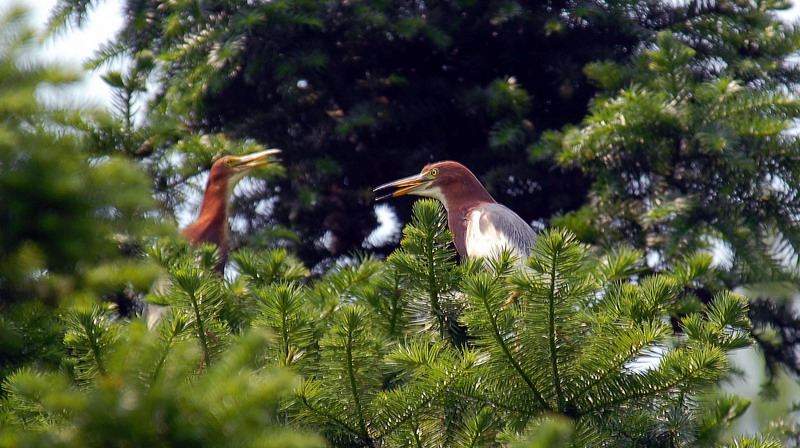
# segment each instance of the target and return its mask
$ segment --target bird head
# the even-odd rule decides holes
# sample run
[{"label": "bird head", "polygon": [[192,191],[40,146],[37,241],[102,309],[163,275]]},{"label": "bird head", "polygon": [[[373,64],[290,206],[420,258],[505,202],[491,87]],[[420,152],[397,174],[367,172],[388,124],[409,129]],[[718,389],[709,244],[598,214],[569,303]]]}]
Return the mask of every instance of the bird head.
[{"label": "bird head", "polygon": [[426,165],[419,174],[399,179],[379,186],[373,190],[377,192],[394,188],[395,190],[378,196],[375,200],[381,200],[390,197],[396,197],[408,194],[439,199],[448,209],[448,204],[454,199],[475,190],[483,201],[486,197],[491,198],[471,171],[461,164],[453,161],[443,161]]},{"label": "bird head", "polygon": [[219,184],[226,185],[230,191],[236,184],[241,179],[251,170],[254,168],[278,161],[279,160],[270,157],[281,152],[281,149],[268,149],[266,150],[257,152],[242,156],[225,156],[219,159],[212,165],[209,176],[209,184]]}]

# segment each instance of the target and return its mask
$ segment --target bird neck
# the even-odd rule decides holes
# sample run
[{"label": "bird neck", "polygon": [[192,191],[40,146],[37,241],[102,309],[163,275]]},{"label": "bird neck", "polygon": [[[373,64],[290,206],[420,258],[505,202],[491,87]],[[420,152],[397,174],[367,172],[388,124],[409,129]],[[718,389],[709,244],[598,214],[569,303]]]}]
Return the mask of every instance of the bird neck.
[{"label": "bird neck", "polygon": [[184,229],[182,233],[192,244],[211,243],[217,245],[222,256],[221,264],[223,267],[227,257],[228,248],[229,226],[228,222],[230,190],[224,183],[209,183],[206,188],[203,200],[197,220],[191,225]]},{"label": "bird neck", "polygon": [[462,181],[450,185],[445,194],[446,200],[442,201],[448,213],[448,225],[454,236],[454,242],[458,253],[463,257],[467,255],[466,242],[466,238],[469,215],[475,209],[480,206],[496,202],[474,175],[466,178]]},{"label": "bird neck", "polygon": [[470,172],[470,176],[464,176],[464,179],[447,185],[442,195],[444,198],[443,203],[448,212],[459,214],[466,213],[470,210],[482,205],[496,202],[478,180]]}]

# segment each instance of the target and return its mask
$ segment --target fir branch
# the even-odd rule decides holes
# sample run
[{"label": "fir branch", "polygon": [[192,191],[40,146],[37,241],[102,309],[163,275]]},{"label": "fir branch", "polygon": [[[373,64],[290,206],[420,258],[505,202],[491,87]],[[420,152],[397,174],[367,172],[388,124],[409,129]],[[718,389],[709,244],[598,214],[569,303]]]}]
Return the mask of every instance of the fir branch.
[{"label": "fir branch", "polygon": [[401,241],[402,251],[395,252],[387,261],[391,266],[403,275],[413,295],[424,302],[424,306],[432,315],[437,332],[442,338],[450,340],[454,345],[458,344],[459,337],[449,324],[456,319],[451,311],[445,308],[445,296],[455,285],[455,252],[451,246],[452,236],[447,228],[445,211],[439,201],[421,200],[414,203],[412,222],[403,229],[404,237]]},{"label": "fir branch", "polygon": [[465,278],[463,282],[463,291],[471,298],[476,299],[483,316],[488,319],[490,335],[501,351],[504,357],[529,388],[535,399],[543,409],[551,409],[530,376],[523,368],[521,364],[516,358],[504,337],[500,329],[498,314],[502,312],[497,306],[497,299],[501,294],[505,300],[507,289],[498,279],[491,278],[487,273],[481,273]]},{"label": "fir branch", "polygon": [[292,365],[305,358],[307,351],[313,346],[313,325],[311,317],[311,312],[307,310],[308,305],[304,302],[306,289],[294,284],[275,284],[256,289],[254,293],[258,301],[258,309],[260,313],[253,322],[256,327],[268,328],[278,335],[279,343],[274,345],[277,351],[275,358],[282,365]]},{"label": "fir branch", "polygon": [[192,311],[194,312],[194,322],[197,328],[195,333],[201,343],[203,358],[203,364],[206,368],[210,365],[209,346],[207,339],[208,336],[204,327],[204,319],[205,319],[200,310],[200,301],[195,291],[188,291],[188,297],[192,307]]},{"label": "fir branch", "polygon": [[231,333],[226,324],[217,318],[222,308],[222,300],[224,293],[222,282],[211,270],[216,264],[215,256],[218,252],[210,244],[199,249],[200,262],[205,265],[204,270],[194,267],[191,259],[181,259],[179,266],[169,266],[173,287],[171,291],[163,298],[171,307],[176,307],[186,313],[189,324],[193,329],[193,333],[200,345],[202,352],[202,367],[208,368],[213,360],[213,356],[223,345],[223,338]]},{"label": "fir branch", "polygon": [[170,350],[179,339],[186,329],[188,325],[188,320],[182,316],[177,314],[173,311],[169,310],[159,323],[158,329],[160,333],[162,343],[161,354],[158,359],[150,377],[151,383],[157,382],[162,369],[170,354]]},{"label": "fir branch", "polygon": [[360,325],[358,321],[358,315],[355,311],[347,313],[344,322],[346,334],[345,351],[346,355],[347,371],[350,387],[350,391],[353,398],[360,431],[360,438],[371,448],[374,446],[372,439],[369,434],[361,403],[360,391],[356,383],[356,375],[353,363],[353,355],[354,333]]},{"label": "fir branch", "polygon": [[524,407],[516,407],[505,401],[497,400],[487,395],[480,392],[476,389],[471,388],[466,391],[456,389],[450,392],[454,394],[458,397],[476,401],[483,404],[490,406],[493,408],[505,410],[505,411],[519,415],[527,415],[532,411],[528,408]]},{"label": "fir branch", "polygon": [[434,256],[434,247],[432,239],[429,239],[425,242],[428,243],[425,248],[425,255],[427,258],[427,271],[425,272],[428,285],[428,290],[431,307],[435,316],[438,320],[439,326],[438,326],[440,337],[445,338],[446,334],[445,317],[439,302],[439,294],[437,282],[436,267]]},{"label": "fir branch", "polygon": [[311,402],[311,398],[316,396],[318,394],[324,393],[319,388],[321,384],[319,382],[309,379],[303,383],[297,392],[297,395],[305,408],[313,414],[321,416],[324,420],[333,422],[341,428],[345,430],[354,436],[359,437],[363,435],[357,429],[353,428],[335,414],[327,411],[321,407],[317,407]]},{"label": "fir branch", "polygon": [[80,380],[91,380],[96,374],[103,375],[107,374],[106,358],[108,354],[109,347],[119,339],[119,329],[111,320],[111,314],[109,305],[97,305],[87,309],[74,308],[67,310],[64,316],[64,320],[67,325],[67,330],[64,336],[64,344],[76,354],[78,376]]},{"label": "fir branch", "polygon": [[389,315],[387,319],[388,321],[388,334],[395,336],[399,334],[401,323],[400,321],[404,313],[404,310],[401,306],[401,293],[400,289],[401,285],[401,279],[398,275],[393,275],[388,279],[391,283],[388,295],[389,297]]},{"label": "fir branch", "polygon": [[565,401],[558,369],[558,357],[556,345],[556,328],[555,323],[556,311],[555,307],[556,297],[556,284],[557,272],[559,267],[556,261],[559,258],[557,250],[553,255],[553,261],[549,277],[549,292],[547,298],[549,308],[548,319],[548,324],[549,330],[548,335],[549,349],[549,355],[551,362],[553,381],[557,397],[557,409],[559,412],[564,410]]},{"label": "fir branch", "polygon": [[[607,336],[606,342],[615,345],[624,346],[624,351],[620,353],[617,346],[613,356],[609,358],[604,350],[598,345],[589,346],[591,350],[597,349],[597,356],[588,358],[584,364],[586,369],[592,372],[589,376],[590,381],[585,382],[579,389],[570,395],[575,398],[583,397],[589,391],[595,388],[624,371],[623,367],[638,357],[644,349],[664,339],[668,334],[669,329],[664,323],[646,323],[641,326],[632,328],[627,332],[619,334],[615,331]],[[599,328],[594,331],[598,334],[614,331],[611,327]]]},{"label": "fir branch", "polygon": [[[396,389],[386,392],[383,397],[386,406],[379,417],[386,422],[379,432],[379,437],[387,437],[410,418],[428,407],[433,401],[449,392],[458,381],[468,375],[478,361],[477,355],[472,351],[462,351],[459,359],[454,358],[450,348],[439,346],[442,351],[428,364],[423,365],[415,374],[415,381]],[[412,354],[413,349],[405,354]],[[401,352],[405,349],[400,347]]]},{"label": "fir branch", "polygon": [[[676,350],[666,356],[656,371],[642,374],[632,374],[628,380],[643,380],[642,384],[630,383],[610,400],[606,401],[598,400],[598,402],[584,409],[578,409],[578,416],[588,415],[603,409],[611,409],[623,403],[650,396],[655,396],[664,392],[672,390],[681,385],[687,386],[696,385],[698,381],[709,382],[719,376],[726,365],[725,358],[721,351],[714,347],[703,347],[696,350]],[[675,372],[676,368],[680,370],[676,376]],[[688,357],[688,361],[680,359]],[[664,366],[669,364],[669,368]]]}]

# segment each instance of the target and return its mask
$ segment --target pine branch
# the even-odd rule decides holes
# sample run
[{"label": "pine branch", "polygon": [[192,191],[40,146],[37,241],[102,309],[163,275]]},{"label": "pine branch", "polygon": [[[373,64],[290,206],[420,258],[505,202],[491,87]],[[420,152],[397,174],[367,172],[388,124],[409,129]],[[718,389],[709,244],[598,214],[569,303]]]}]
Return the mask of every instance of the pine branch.
[{"label": "pine branch", "polygon": [[481,312],[481,317],[488,319],[488,333],[500,349],[504,358],[529,388],[534,398],[543,409],[551,409],[534,383],[532,377],[525,371],[509,345],[501,330],[499,322],[499,315],[503,312],[501,308],[508,296],[510,290],[497,279],[493,279],[487,273],[479,273],[475,275],[465,278],[462,284],[463,290],[472,304]]},{"label": "pine branch", "polygon": [[395,270],[404,275],[410,290],[420,299],[425,298],[424,305],[432,315],[437,333],[444,339],[449,339],[454,344],[458,343],[459,337],[452,329],[451,323],[456,319],[445,307],[446,296],[455,285],[455,251],[451,246],[453,237],[448,230],[444,210],[439,202],[430,200],[421,200],[414,203],[412,222],[403,229],[404,237],[401,241],[402,250],[392,254],[387,261]]},{"label": "pine branch", "polygon": [[[434,402],[449,393],[460,382],[467,378],[479,362],[476,353],[469,351],[459,352],[457,356],[452,348],[439,343],[430,343],[422,338],[408,341],[388,357],[389,362],[398,365],[402,365],[409,376],[407,383],[395,389],[385,392],[382,397],[383,408],[376,419],[381,422],[378,438],[388,438],[399,428],[415,416],[424,415]],[[419,364],[416,368],[410,367],[414,364]],[[426,356],[419,356],[424,352]]]},{"label": "pine branch", "polygon": [[319,382],[309,379],[303,383],[296,393],[304,407],[312,415],[322,417],[322,421],[332,422],[336,424],[339,428],[343,429],[355,437],[361,437],[363,434],[340,418],[341,414],[326,411],[323,406],[315,406],[315,403],[320,403],[321,395],[325,393],[322,389]]},{"label": "pine branch", "polygon": [[167,294],[158,298],[159,302],[168,304],[186,317],[196,339],[200,345],[202,353],[202,368],[208,368],[212,362],[214,357],[223,347],[226,339],[231,333],[227,325],[219,319],[219,314],[222,310],[223,300],[225,292],[221,279],[212,270],[217,264],[218,253],[215,247],[208,245],[197,249],[185,247],[192,255],[201,257],[199,262],[204,268],[197,268],[193,259],[187,257],[186,252],[167,255],[167,267],[173,287]]},{"label": "pine branch", "polygon": [[[553,263],[551,269],[549,277],[549,292],[547,298],[549,308],[548,319],[549,333],[548,331],[549,351],[549,355],[551,362],[553,381],[555,387],[557,398],[557,410],[560,412],[564,410],[565,401],[562,389],[561,380],[559,377],[558,360],[558,356],[556,344],[556,327],[555,323],[556,315],[556,277],[559,267],[557,263]],[[554,260],[558,259],[558,247],[556,251],[553,255]]]},{"label": "pine branch", "polygon": [[276,282],[289,282],[298,281],[308,277],[310,273],[301,262],[291,255],[284,248],[276,248],[257,252],[243,247],[230,254],[231,261],[235,263],[241,273],[245,275],[249,283],[260,286],[269,285]]},{"label": "pine branch", "polygon": [[360,391],[357,386],[356,373],[353,365],[354,359],[353,353],[354,337],[354,333],[360,329],[359,315],[355,310],[345,313],[344,324],[346,335],[345,348],[347,368],[346,370],[349,381],[350,389],[355,407],[356,417],[358,421],[360,432],[360,437],[368,447],[372,448],[374,445],[368,431],[361,402]]},{"label": "pine branch", "polygon": [[67,328],[64,338],[64,345],[74,352],[78,363],[76,367],[78,380],[89,381],[97,375],[107,375],[106,359],[109,348],[119,339],[119,329],[112,321],[112,314],[108,305],[98,305],[87,309],[72,308],[67,311],[63,318]]},{"label": "pine branch", "polygon": [[61,0],[56,4],[51,13],[48,23],[48,28],[51,33],[57,32],[63,30],[72,20],[79,28],[87,17],[89,8],[92,4],[92,0]]},{"label": "pine branch", "polygon": [[150,377],[151,383],[157,381],[164,365],[170,355],[170,349],[178,342],[188,326],[188,320],[182,316],[168,311],[167,315],[163,317],[159,324],[158,329],[162,343],[161,354],[158,359]]},{"label": "pine branch", "polygon": [[[570,399],[579,399],[592,390],[624,372],[624,366],[639,357],[644,349],[662,341],[668,336],[670,328],[662,322],[657,322],[619,331],[615,331],[612,327],[599,328],[594,331],[598,334],[608,333],[607,336],[592,344],[586,354],[586,361],[580,362],[585,373],[581,374],[579,378],[585,381],[578,390],[570,394]],[[613,349],[614,355],[609,358],[606,351],[608,347],[604,344],[610,345]],[[589,381],[586,381],[584,376],[588,377]]]},{"label": "pine branch", "polygon": [[[578,415],[583,416],[588,415],[603,409],[611,409],[621,404],[649,396],[654,396],[672,390],[681,385],[696,385],[700,383],[709,383],[718,378],[721,373],[727,365],[725,358],[721,351],[714,347],[703,347],[693,351],[677,350],[664,357],[657,370],[642,374],[634,374],[625,380],[633,380],[612,399],[607,401],[600,401],[587,407],[578,410]],[[685,357],[690,359],[690,361],[681,360]]]}]

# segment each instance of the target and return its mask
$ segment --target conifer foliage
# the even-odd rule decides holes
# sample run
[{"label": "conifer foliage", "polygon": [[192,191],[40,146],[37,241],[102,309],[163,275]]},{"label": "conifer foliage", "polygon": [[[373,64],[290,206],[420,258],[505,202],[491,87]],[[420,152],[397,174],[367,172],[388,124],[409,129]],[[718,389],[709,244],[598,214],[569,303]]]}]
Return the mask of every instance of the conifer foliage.
[{"label": "conifer foliage", "polygon": [[[602,209],[588,206],[579,212],[591,226],[580,226],[572,214],[534,240],[530,258],[463,259],[457,264],[441,203],[418,200],[399,247],[384,260],[365,255],[340,258],[331,268],[307,267],[286,248],[246,248],[231,253],[234,274],[223,278],[218,272],[219,250],[170,239],[149,191],[148,178],[128,161],[152,150],[168,156],[166,140],[185,146],[187,164],[200,166],[217,151],[242,151],[258,144],[217,135],[178,135],[173,121],[159,129],[135,126],[130,105],[153,62],[141,53],[130,76],[107,75],[109,83],[123,93],[121,122],[95,111],[56,110],[40,105],[34,94],[39,85],[74,79],[62,71],[19,63],[20,48],[33,41],[18,9],[0,20],[0,331],[0,447],[102,446],[427,447],[640,447],[780,446],[780,436],[798,436],[797,428],[780,427],[781,433],[735,438],[728,431],[750,403],[716,388],[733,370],[727,355],[752,343],[747,301],[726,289],[721,279],[792,278],[792,272],[745,263],[719,275],[709,254],[695,251],[710,236],[746,250],[754,241],[710,218],[693,229],[686,216],[704,217],[691,192],[704,191],[714,199],[703,206],[735,217],[734,206],[748,202],[724,194],[741,190],[781,211],[763,222],[757,240],[773,236],[779,250],[794,248],[790,215],[794,191],[766,173],[776,160],[787,165],[782,179],[791,179],[794,145],[781,146],[781,131],[798,111],[792,99],[763,90],[746,65],[734,67],[726,80],[697,78],[695,69],[711,60],[667,31],[629,67],[607,63],[589,67],[590,76],[609,87],[628,74],[638,85],[597,99],[583,127],[549,135],[551,156],[595,173],[599,197],[623,215],[607,221]],[[519,147],[528,104],[515,81],[493,82],[492,110],[503,118],[492,126],[492,148]],[[118,293],[143,297],[168,309],[152,330],[135,315],[123,316],[110,300]],[[236,37],[226,47],[199,41],[184,56],[167,47],[177,67],[201,81],[217,73],[180,66],[182,56],[206,58],[197,48],[213,48],[211,61],[225,66],[238,46]],[[396,25],[404,39],[418,35],[444,49],[448,36],[411,18]],[[591,227],[612,222],[608,229],[631,245],[607,244],[604,250],[584,244]],[[283,25],[317,28],[303,11],[279,10],[287,2],[264,3],[282,14]],[[219,36],[177,21],[163,23],[133,16],[168,33]],[[665,156],[676,141],[696,160],[671,172]],[[700,181],[707,164],[718,166],[730,178],[712,188]],[[369,127],[350,112],[339,128],[348,138]],[[91,1],[78,1],[61,8],[55,19],[84,15]],[[197,103],[206,86],[199,81],[188,88],[177,108]],[[234,34],[262,19],[244,14],[235,17]],[[616,186],[641,187],[639,201],[630,203]],[[511,2],[496,24],[512,23],[517,10]],[[656,170],[660,176],[630,176],[644,166]],[[644,152],[637,135],[661,143]],[[216,13],[198,18],[228,22],[232,17]],[[647,112],[660,117],[655,123],[634,120]],[[748,152],[756,142],[772,159]],[[157,159],[143,165],[151,171],[164,168]],[[687,9],[703,16],[704,3]],[[683,239],[664,229],[684,229]],[[666,22],[693,20],[689,13]],[[297,3],[310,10],[324,3]],[[145,38],[133,27],[128,38]],[[243,2],[242,12],[257,4]]]},{"label": "conifer foliage", "polygon": [[[545,140],[561,164],[580,167],[596,179],[590,200],[578,211],[554,219],[554,223],[575,229],[584,241],[602,243],[623,241],[657,255],[662,264],[654,266],[657,271],[688,251],[706,247],[724,256],[720,279],[727,288],[746,287],[753,296],[770,299],[757,305],[752,317],[760,330],[754,334],[765,351],[772,374],[780,362],[796,375],[800,370],[792,336],[800,327],[800,320],[785,302],[780,285],[792,289],[797,280],[800,243],[797,217],[800,210],[800,168],[800,141],[790,132],[800,111],[800,104],[787,85],[768,78],[768,74],[782,69],[778,66],[763,67],[751,73],[733,62],[724,63],[691,47],[692,37],[666,31],[659,33],[652,47],[642,52],[628,64],[597,63],[587,66],[586,73],[608,92],[597,99],[581,126],[550,133]],[[775,24],[776,35],[764,40],[797,41],[797,29],[785,24]],[[787,336],[777,343],[763,335],[763,329],[772,326]],[[705,74],[702,69],[713,65],[717,67],[712,74]]]},{"label": "conifer foliage", "polygon": [[[793,57],[800,48],[800,27],[780,14],[792,5],[786,0],[710,0],[706,1],[586,0],[527,2],[512,0],[379,0],[317,2],[305,0],[242,1],[238,0],[186,1],[137,0],[125,2],[126,26],[96,54],[94,65],[125,55],[134,61],[128,73],[109,73],[105,79],[119,93],[118,120],[84,128],[109,151],[121,152],[142,163],[153,177],[158,196],[172,209],[186,198],[186,186],[218,153],[239,151],[257,141],[284,148],[286,176],[269,183],[259,181],[233,205],[248,239],[261,245],[289,247],[313,270],[363,248],[388,256],[395,240],[369,241],[376,222],[370,188],[436,160],[457,159],[471,168],[495,198],[538,226],[556,225],[572,229],[583,242],[606,244],[626,243],[661,261],[654,270],[663,270],[685,252],[713,244],[726,258],[719,275],[726,288],[748,287],[755,336],[773,374],[782,366],[800,377],[800,318],[783,296],[796,292],[798,257],[797,136],[788,131],[800,113],[796,99],[800,70]],[[59,0],[52,14],[52,29],[83,23],[97,0]],[[158,92],[145,107],[150,120],[140,126],[132,122],[133,100],[150,85]],[[402,223],[411,218],[409,200],[390,204]],[[716,288],[702,296],[709,301]]]},{"label": "conifer foliage", "polygon": [[[63,446],[118,444],[169,446],[189,443],[202,446],[321,446],[323,439],[334,446],[547,446],[557,440],[569,446],[714,446],[725,441],[722,433],[749,403],[733,396],[712,397],[713,386],[730,371],[726,353],[750,344],[746,300],[727,292],[719,293],[709,304],[680,318],[680,333],[674,333],[668,317],[682,301],[683,293],[711,274],[706,257],[692,256],[661,274],[641,276],[641,254],[625,248],[602,254],[578,242],[570,232],[553,228],[537,237],[532,256],[521,266],[507,253],[494,260],[468,260],[456,267],[443,208],[437,201],[417,201],[413,223],[407,226],[402,246],[385,263],[370,259],[354,260],[310,282],[286,253],[245,251],[231,256],[243,267],[240,279],[220,279],[204,249],[162,242],[150,252],[164,264],[172,283],[162,301],[170,308],[155,330],[147,330],[142,321],[115,321],[104,307],[71,308],[65,318],[64,347],[69,353],[70,370],[23,369],[4,381],[0,418],[4,430],[0,445]],[[255,263],[277,263],[268,279],[249,275]],[[438,318],[460,325],[466,337],[457,344]],[[778,446],[768,439],[743,439],[736,442],[765,447]],[[436,298],[446,296],[450,305],[435,311]],[[419,260],[418,271],[410,271],[411,260]],[[236,326],[228,316],[244,316]]]}]

